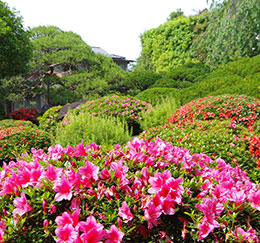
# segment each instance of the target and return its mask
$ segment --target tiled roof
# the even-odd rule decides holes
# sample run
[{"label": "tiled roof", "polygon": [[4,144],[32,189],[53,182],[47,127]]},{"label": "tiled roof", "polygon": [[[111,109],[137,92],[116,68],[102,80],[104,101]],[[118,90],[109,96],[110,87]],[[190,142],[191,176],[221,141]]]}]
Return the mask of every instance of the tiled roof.
[{"label": "tiled roof", "polygon": [[99,47],[92,47],[92,49],[95,53],[99,53],[104,55],[108,57],[111,57],[113,59],[121,59],[125,60],[125,57],[113,54],[110,54],[101,48]]}]

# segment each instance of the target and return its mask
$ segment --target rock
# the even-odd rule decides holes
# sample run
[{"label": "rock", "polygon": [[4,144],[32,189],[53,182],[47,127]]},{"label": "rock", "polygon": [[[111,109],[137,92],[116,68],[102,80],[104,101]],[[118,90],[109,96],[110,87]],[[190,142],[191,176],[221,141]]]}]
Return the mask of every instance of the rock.
[{"label": "rock", "polygon": [[64,105],[61,109],[59,113],[58,119],[61,120],[62,120],[67,113],[70,109],[74,109],[80,105],[83,104],[84,104],[88,101],[77,101],[79,102],[75,102],[70,104]]}]

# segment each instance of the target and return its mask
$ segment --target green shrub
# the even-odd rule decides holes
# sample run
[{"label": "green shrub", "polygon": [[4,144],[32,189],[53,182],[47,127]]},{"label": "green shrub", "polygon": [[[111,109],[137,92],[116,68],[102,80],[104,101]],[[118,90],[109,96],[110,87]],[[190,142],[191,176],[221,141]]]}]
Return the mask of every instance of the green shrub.
[{"label": "green shrub", "polygon": [[4,129],[0,130],[0,160],[8,162],[18,156],[25,152],[30,153],[32,148],[48,150],[47,149],[51,143],[51,136],[46,132],[39,130],[35,128],[28,127],[24,127],[20,126],[21,127],[11,127]]},{"label": "green shrub", "polygon": [[180,100],[181,104],[185,104],[193,100],[207,96],[213,96],[226,94],[230,94],[245,95],[255,97],[260,99],[260,55],[252,58],[247,57],[235,62],[229,64],[225,66],[220,67],[203,79],[190,87],[184,90],[180,91],[181,95],[180,94],[181,99]]},{"label": "green shrub", "polygon": [[135,71],[137,72],[133,72],[129,73],[125,81],[124,80],[124,84],[131,87],[131,89],[139,90],[143,91],[143,90],[147,89],[153,85],[156,81],[162,77],[160,74],[150,71]]},{"label": "green shrub", "polygon": [[149,113],[143,114],[143,118],[140,122],[141,126],[141,129],[144,130],[148,129],[149,127],[153,127],[161,125],[164,125],[167,121],[167,120],[177,109],[176,99],[172,97],[169,97],[165,98],[161,99],[163,100],[159,100],[157,104],[151,108],[151,112]]},{"label": "green shrub", "polygon": [[9,119],[5,119],[0,121],[0,129],[5,129],[11,127],[17,127],[21,126],[26,127],[35,127],[35,125],[30,121],[17,120]]},{"label": "green shrub", "polygon": [[135,96],[136,98],[142,100],[151,104],[152,105],[156,105],[158,102],[158,100],[162,100],[163,98],[172,97],[176,98],[176,102],[178,103],[179,97],[179,90],[174,88],[151,88],[149,89],[148,89],[139,93],[139,94]]},{"label": "green shrub", "polygon": [[58,126],[56,130],[56,136],[55,143],[64,146],[70,145],[73,146],[79,144],[83,139],[85,144],[94,142],[100,145],[106,146],[110,146],[116,144],[121,144],[125,143],[130,140],[131,136],[128,131],[127,124],[118,118],[110,117],[91,116],[86,112],[77,115],[71,114],[67,117],[68,123]]},{"label": "green shrub", "polygon": [[189,150],[191,154],[198,153],[203,153],[214,158],[221,158],[227,162],[234,166],[239,165],[253,177],[257,171],[258,178],[254,178],[260,180],[258,168],[257,170],[255,160],[250,154],[249,147],[249,138],[252,134],[246,128],[241,125],[235,125],[230,124],[230,121],[226,121],[212,120],[208,121],[194,120],[190,121],[186,121],[178,124],[167,124],[163,126],[149,129],[144,132],[140,137],[154,141],[158,136],[163,140],[171,143],[175,146],[184,148]]},{"label": "green shrub", "polygon": [[39,128],[43,130],[47,131],[54,135],[56,127],[59,122],[58,115],[59,117],[59,112],[62,107],[63,106],[54,106],[46,111],[41,117],[38,117],[39,123]]},{"label": "green shrub", "polygon": [[201,80],[207,76],[210,72],[210,68],[204,64],[202,63],[187,63],[185,64],[180,66],[172,69],[166,74],[166,77],[179,81],[186,81],[194,83]]},{"label": "green shrub", "polygon": [[180,86],[178,86],[180,82],[168,77],[162,77],[161,79],[157,80],[151,88],[177,88]]}]

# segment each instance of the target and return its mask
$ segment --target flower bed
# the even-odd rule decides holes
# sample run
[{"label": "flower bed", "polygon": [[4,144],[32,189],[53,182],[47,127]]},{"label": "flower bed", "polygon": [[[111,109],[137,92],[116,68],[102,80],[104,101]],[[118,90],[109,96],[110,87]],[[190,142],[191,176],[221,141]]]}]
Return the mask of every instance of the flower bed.
[{"label": "flower bed", "polygon": [[103,242],[107,243],[124,242],[197,242],[204,240],[208,242],[234,241],[239,242],[259,242],[260,191],[259,185],[252,183],[243,171],[238,167],[233,168],[220,158],[215,161],[204,154],[197,154],[191,155],[188,150],[179,148],[159,139],[154,142],[143,141],[136,138],[125,146],[116,145],[114,149],[107,153],[102,152],[102,148],[93,143],[85,146],[80,144],[74,148],[70,147],[62,148],[59,144],[49,148],[47,154],[40,150],[33,150],[33,157],[26,157],[3,167],[1,172],[0,209],[1,218],[0,225],[0,237],[8,241],[20,240],[54,242]]},{"label": "flower bed", "polygon": [[26,108],[24,109],[20,108],[22,109],[16,110],[12,112],[7,115],[6,114],[6,118],[10,119],[19,120],[27,120],[32,122],[36,124],[37,124],[37,121],[38,113],[36,109],[28,109]]},{"label": "flower bed", "polygon": [[170,123],[181,123],[186,121],[184,120],[194,120],[192,119],[209,120],[217,119],[226,120],[231,120],[236,123],[239,123],[251,128],[258,119],[259,121],[260,111],[260,102],[258,99],[244,96],[240,96],[234,95],[233,96],[223,95],[224,96],[208,97],[202,98],[198,100],[193,101],[181,107],[169,120]]},{"label": "flower bed", "polygon": [[43,131],[33,128],[21,126],[19,127],[12,127],[0,130],[0,160],[8,162],[13,159],[15,159],[15,155],[19,156],[23,153],[27,152],[29,153],[32,148],[42,149],[46,149],[50,146],[51,138],[49,134]]}]

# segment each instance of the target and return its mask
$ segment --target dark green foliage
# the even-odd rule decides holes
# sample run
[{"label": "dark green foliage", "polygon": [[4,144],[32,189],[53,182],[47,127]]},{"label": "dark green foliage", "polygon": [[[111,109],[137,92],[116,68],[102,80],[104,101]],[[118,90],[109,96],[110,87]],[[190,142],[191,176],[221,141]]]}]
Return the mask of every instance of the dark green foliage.
[{"label": "dark green foliage", "polygon": [[246,95],[254,97],[260,98],[260,55],[250,58],[246,57],[237,61],[221,67],[212,72],[205,78],[201,81],[196,83],[192,86],[186,89],[180,91],[180,100],[182,105],[192,100],[211,95],[232,94]]},{"label": "dark green foliage", "polygon": [[7,5],[7,4],[0,0],[0,78],[3,78],[22,73],[26,71],[28,67],[27,63],[31,59],[32,53],[32,46],[30,40],[30,33],[23,28],[22,19],[15,11],[11,11]]},{"label": "dark green foliage", "polygon": [[40,26],[32,29],[33,36],[32,41],[34,48],[33,58],[30,64],[31,71],[22,77],[15,77],[11,80],[7,80],[4,89],[10,91],[7,99],[12,100],[26,99],[33,97],[37,94],[41,94],[45,96],[49,104],[59,105],[84,99],[96,98],[118,90],[122,80],[124,79],[125,73],[118,65],[114,63],[112,59],[100,54],[94,53],[91,48],[82,40],[80,36],[72,32],[67,32],[53,26]]},{"label": "dark green foliage", "polygon": [[161,78],[162,78],[162,75],[159,74],[151,71],[137,71],[129,73],[128,74],[124,82],[125,85],[130,88],[132,93],[136,91],[142,91],[151,87],[155,82]]},{"label": "dark green foliage", "polygon": [[155,105],[161,101],[159,100],[161,100],[168,97],[172,97],[176,98],[176,101],[178,105],[179,95],[180,90],[173,88],[151,88],[140,92],[138,95],[134,96],[138,99],[142,100],[151,104],[151,105]]},{"label": "dark green foliage", "polygon": [[167,72],[166,76],[172,79],[180,81],[188,81],[194,83],[206,77],[209,72],[210,74],[210,68],[204,64],[202,63],[187,63],[185,64],[172,69]]},{"label": "dark green foliage", "polygon": [[161,79],[157,80],[154,84],[153,86],[152,84],[152,88],[178,88],[179,81],[177,81],[171,78],[167,77],[162,77]]}]

